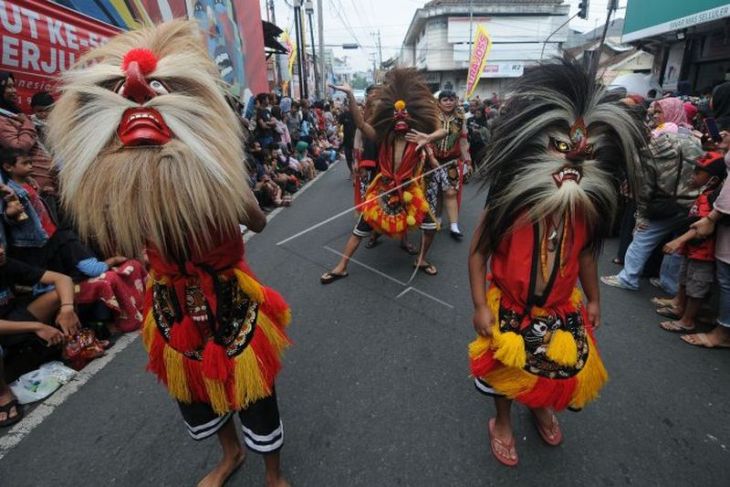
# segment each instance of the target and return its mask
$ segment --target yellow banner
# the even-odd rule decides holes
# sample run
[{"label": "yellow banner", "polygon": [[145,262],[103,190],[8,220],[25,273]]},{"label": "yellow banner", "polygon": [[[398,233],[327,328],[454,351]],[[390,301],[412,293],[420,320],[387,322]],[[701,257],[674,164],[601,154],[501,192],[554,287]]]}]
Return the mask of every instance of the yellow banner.
[{"label": "yellow banner", "polygon": [[469,67],[467,75],[467,80],[465,98],[466,101],[472,96],[479,82],[487,60],[492,45],[492,41],[487,30],[483,25],[479,24],[477,27],[472,49]]},{"label": "yellow banner", "polygon": [[288,70],[289,76],[291,79],[293,71],[293,67],[296,61],[296,45],[290,36],[290,35],[287,29],[280,35],[280,39],[288,51]]}]

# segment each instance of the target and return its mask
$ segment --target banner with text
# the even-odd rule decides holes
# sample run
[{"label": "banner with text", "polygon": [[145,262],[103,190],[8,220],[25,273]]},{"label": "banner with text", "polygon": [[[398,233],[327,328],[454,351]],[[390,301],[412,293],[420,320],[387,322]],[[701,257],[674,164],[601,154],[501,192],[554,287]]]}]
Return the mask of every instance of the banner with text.
[{"label": "banner with text", "polygon": [[479,24],[477,27],[474,39],[467,77],[465,99],[469,99],[473,94],[481,78],[492,45],[492,41],[486,29],[483,25]]},{"label": "banner with text", "polygon": [[116,28],[81,15],[74,11],[44,0],[0,0],[0,70],[11,72],[14,76],[21,101],[21,108],[27,111],[31,96],[38,91],[54,91],[59,73],[71,67],[85,51],[101,44],[119,32]]}]

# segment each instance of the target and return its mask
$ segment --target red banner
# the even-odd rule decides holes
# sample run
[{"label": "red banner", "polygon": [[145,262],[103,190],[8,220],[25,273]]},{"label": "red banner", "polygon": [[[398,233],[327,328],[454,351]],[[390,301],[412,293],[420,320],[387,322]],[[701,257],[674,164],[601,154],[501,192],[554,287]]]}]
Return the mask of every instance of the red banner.
[{"label": "red banner", "polygon": [[73,65],[84,51],[104,43],[108,38],[118,33],[118,29],[46,0],[0,0],[0,70],[13,73],[23,109],[28,110],[31,95],[39,91],[53,91],[59,74]]}]

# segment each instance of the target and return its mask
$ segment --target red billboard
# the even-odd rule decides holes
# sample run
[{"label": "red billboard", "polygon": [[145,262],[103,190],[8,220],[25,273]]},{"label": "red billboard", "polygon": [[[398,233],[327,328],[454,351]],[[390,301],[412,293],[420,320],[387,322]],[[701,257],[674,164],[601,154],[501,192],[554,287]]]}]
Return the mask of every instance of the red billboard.
[{"label": "red billboard", "polygon": [[53,91],[59,74],[73,65],[83,52],[104,42],[108,38],[119,32],[116,28],[90,18],[77,12],[44,0],[0,0],[0,70],[13,73],[23,109],[28,109],[30,98],[37,91]]}]

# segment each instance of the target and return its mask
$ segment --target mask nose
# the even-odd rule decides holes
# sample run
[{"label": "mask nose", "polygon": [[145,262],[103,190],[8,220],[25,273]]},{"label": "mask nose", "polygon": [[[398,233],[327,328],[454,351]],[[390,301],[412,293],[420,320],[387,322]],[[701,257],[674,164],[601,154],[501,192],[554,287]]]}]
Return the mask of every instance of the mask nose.
[{"label": "mask nose", "polygon": [[573,163],[578,164],[582,163],[587,157],[587,153],[586,149],[587,147],[587,143],[585,139],[582,139],[577,147],[565,154],[566,159]]},{"label": "mask nose", "polygon": [[128,99],[132,100],[141,105],[156,96],[155,91],[150,87],[141,70],[137,61],[131,61],[126,69],[126,76],[125,83],[122,89],[121,95]]}]

